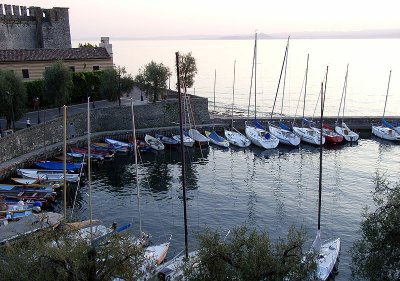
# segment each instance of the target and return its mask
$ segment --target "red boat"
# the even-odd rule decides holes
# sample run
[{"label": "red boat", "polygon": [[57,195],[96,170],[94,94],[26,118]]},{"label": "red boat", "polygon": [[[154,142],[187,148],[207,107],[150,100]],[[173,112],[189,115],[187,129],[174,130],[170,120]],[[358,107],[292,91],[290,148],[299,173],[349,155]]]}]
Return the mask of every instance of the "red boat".
[{"label": "red boat", "polygon": [[322,133],[325,138],[325,143],[335,144],[343,142],[344,138],[340,135],[335,132],[331,126],[327,124],[323,124],[323,126]]}]

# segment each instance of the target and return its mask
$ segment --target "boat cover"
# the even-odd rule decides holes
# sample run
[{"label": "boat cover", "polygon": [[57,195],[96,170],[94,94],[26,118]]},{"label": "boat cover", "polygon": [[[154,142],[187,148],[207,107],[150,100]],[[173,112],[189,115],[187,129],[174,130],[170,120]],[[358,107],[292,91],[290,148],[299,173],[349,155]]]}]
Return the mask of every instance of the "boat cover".
[{"label": "boat cover", "polygon": [[258,118],[254,118],[254,123],[255,127],[259,129],[266,130],[265,127],[262,126],[257,119]]}]

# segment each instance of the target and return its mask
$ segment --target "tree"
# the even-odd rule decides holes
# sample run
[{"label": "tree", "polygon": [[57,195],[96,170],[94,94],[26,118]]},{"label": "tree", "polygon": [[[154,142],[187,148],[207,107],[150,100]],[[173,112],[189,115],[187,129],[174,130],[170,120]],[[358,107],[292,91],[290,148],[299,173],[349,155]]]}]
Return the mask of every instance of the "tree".
[{"label": "tree", "polygon": [[72,74],[71,70],[64,65],[60,60],[50,67],[45,69],[44,73],[43,86],[43,97],[45,102],[58,108],[60,115],[60,110],[62,106],[68,104],[70,100],[70,97],[73,86],[72,78]]},{"label": "tree", "polygon": [[96,48],[97,46],[95,43],[93,46],[93,44],[86,42],[84,43],[79,43],[78,46],[80,48]]},{"label": "tree", "polygon": [[150,265],[146,260],[143,248],[139,246],[131,239],[126,235],[115,234],[100,242],[93,247],[85,239],[79,238],[77,233],[66,230],[50,232],[41,232],[40,235],[32,235],[3,246],[0,252],[0,272],[1,280],[19,280],[23,281],[36,280],[46,281],[57,280],[67,280],[71,281],[78,280],[113,280],[116,276],[125,280],[144,280],[146,276],[154,273],[154,266]]},{"label": "tree", "polygon": [[183,89],[184,93],[187,93],[187,88],[191,88],[193,86],[194,82],[194,78],[197,73],[197,70],[196,61],[191,52],[179,56],[179,67],[180,75],[181,89]]},{"label": "tree", "polygon": [[152,61],[147,64],[139,70],[139,74],[135,77],[135,81],[139,87],[152,102],[155,102],[159,100],[159,97],[164,98],[164,95],[167,88],[167,81],[171,73],[168,67],[164,66],[162,63],[158,64]]},{"label": "tree", "polygon": [[125,67],[118,66],[114,68],[109,68],[103,71],[101,78],[100,91],[102,95],[106,98],[111,101],[115,101],[118,99],[120,106],[121,104],[121,97],[124,93],[128,93],[132,90],[134,82],[131,74],[128,74]]},{"label": "tree", "polygon": [[108,68],[103,71],[103,72],[100,79],[100,92],[103,97],[110,101],[115,101],[120,98],[119,89],[119,82],[118,75],[117,71],[113,68]]},{"label": "tree", "polygon": [[396,280],[400,280],[400,184],[396,183],[393,187],[382,175],[377,174],[375,180],[375,189],[373,193],[373,199],[376,206],[375,210],[371,211],[366,207],[362,215],[364,220],[361,223],[361,237],[353,243],[351,250],[352,260],[351,268],[353,276],[357,279],[368,280],[379,280],[383,281]]},{"label": "tree", "polygon": [[313,254],[303,254],[302,249],[305,239],[305,233],[302,229],[297,231],[294,227],[290,228],[286,240],[280,238],[274,245],[270,240],[269,235],[265,232],[258,232],[254,229],[250,230],[246,227],[240,227],[234,229],[232,233],[226,240],[217,232],[208,230],[199,236],[199,246],[198,259],[191,260],[184,265],[184,274],[190,280],[316,280],[316,264]]},{"label": "tree", "polygon": [[16,76],[14,72],[10,71],[4,71],[0,69],[0,111],[2,115],[6,118],[7,122],[7,129],[14,128],[15,130],[15,121],[21,118],[26,110],[27,99],[26,90],[25,86],[20,77]]}]

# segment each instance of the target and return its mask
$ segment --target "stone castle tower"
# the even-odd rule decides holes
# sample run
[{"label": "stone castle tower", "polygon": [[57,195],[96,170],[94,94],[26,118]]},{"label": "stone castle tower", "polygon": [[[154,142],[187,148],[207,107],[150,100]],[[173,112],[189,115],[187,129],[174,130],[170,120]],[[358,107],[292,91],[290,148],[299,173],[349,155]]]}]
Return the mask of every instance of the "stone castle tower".
[{"label": "stone castle tower", "polygon": [[13,5],[0,4],[0,49],[34,49],[38,48],[53,49],[58,49],[71,48],[71,40],[68,8],[63,8],[57,7],[50,9],[43,9],[39,7],[29,7]]}]

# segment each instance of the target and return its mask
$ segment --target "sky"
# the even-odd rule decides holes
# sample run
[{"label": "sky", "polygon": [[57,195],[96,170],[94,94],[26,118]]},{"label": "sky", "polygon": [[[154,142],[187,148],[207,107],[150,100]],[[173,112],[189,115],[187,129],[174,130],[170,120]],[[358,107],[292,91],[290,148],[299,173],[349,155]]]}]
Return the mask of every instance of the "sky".
[{"label": "sky", "polygon": [[62,7],[69,7],[71,34],[72,40],[105,36],[116,38],[141,38],[191,36],[223,36],[252,34],[256,31],[267,34],[305,32],[343,32],[367,30],[394,29],[400,29],[399,2],[395,0],[270,0],[142,0],[116,0],[112,1],[98,0],[51,0],[14,1],[9,2],[3,0],[1,3],[28,6],[39,6],[43,8]]}]

